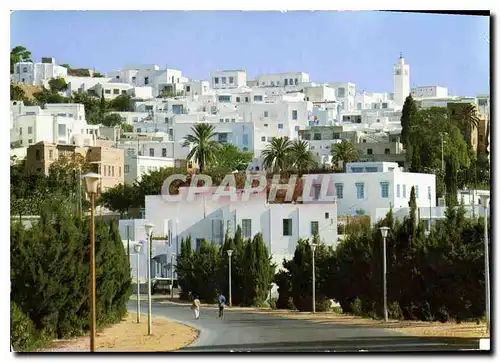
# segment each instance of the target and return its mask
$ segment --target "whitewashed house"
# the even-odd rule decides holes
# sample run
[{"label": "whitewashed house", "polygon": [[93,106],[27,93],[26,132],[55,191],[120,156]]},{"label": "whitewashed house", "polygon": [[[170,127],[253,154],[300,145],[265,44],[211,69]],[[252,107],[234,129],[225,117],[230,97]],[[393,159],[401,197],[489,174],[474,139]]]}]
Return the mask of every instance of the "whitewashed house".
[{"label": "whitewashed house", "polygon": [[291,86],[297,86],[303,83],[309,83],[309,74],[302,72],[287,72],[285,73],[277,73],[265,74],[259,75],[256,79],[256,86],[284,87]]},{"label": "whitewashed house", "polygon": [[[233,236],[237,225],[241,226],[244,237],[249,238],[260,232],[275,262],[281,265],[282,259],[292,257],[299,238],[309,238],[316,232],[325,244],[335,246],[337,241],[336,203],[332,202],[327,204],[267,204],[265,192],[261,192],[249,194],[248,200],[244,200],[242,193],[236,189],[238,201],[231,201],[229,196],[222,196],[218,199],[213,198],[215,187],[195,196],[192,201],[186,201],[191,188],[181,188],[179,194],[184,201],[175,202],[166,200],[163,196],[146,196],[145,218],[155,225],[154,231],[155,235],[169,235],[171,247],[168,253],[175,253],[179,251],[181,239],[191,235],[194,249],[198,247],[202,239],[218,244],[222,244],[226,230]],[[132,221],[126,220],[120,220],[120,230],[122,239],[126,240],[125,225]],[[140,231],[134,238],[143,237]]]},{"label": "whitewashed house", "polygon": [[85,146],[94,146],[99,134],[99,125],[88,125],[85,119],[85,112],[83,104],[47,104],[45,109],[35,106],[26,107],[20,102],[12,102],[11,109],[11,127],[10,131],[11,145],[14,148],[24,148],[42,141],[60,144],[73,144]]},{"label": "whitewashed house", "polygon": [[246,71],[240,69],[238,70],[229,70],[215,71],[210,73],[211,85],[211,89],[223,89],[236,88],[246,86],[247,78]]},{"label": "whitewashed house", "polygon": [[380,209],[401,208],[408,207],[411,189],[415,185],[417,207],[436,207],[436,176],[432,174],[426,174],[403,172],[397,163],[385,162],[359,162],[346,164],[346,173],[320,174],[308,174],[303,176],[306,182],[312,182],[313,202],[318,203],[326,196],[332,195],[336,197],[339,215],[369,215],[374,223],[382,216],[376,211]]},{"label": "whitewashed house", "polygon": [[36,63],[32,62],[19,62],[14,65],[14,74],[11,75],[11,81],[14,83],[19,83],[29,85],[35,85],[48,87],[48,81],[55,78],[66,78],[67,74],[67,68],[57,65],[54,58],[50,58],[43,57],[41,61]]},{"label": "whitewashed house", "polygon": [[448,97],[448,88],[435,85],[436,86],[421,86],[415,87],[411,89],[411,94],[413,98],[444,98]]}]

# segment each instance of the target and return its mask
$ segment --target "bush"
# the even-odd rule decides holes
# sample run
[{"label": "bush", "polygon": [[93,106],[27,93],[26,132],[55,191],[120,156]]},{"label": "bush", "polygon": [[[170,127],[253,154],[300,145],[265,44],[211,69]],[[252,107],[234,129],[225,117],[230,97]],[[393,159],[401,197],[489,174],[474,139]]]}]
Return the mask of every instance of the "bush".
[{"label": "bush", "polygon": [[316,301],[316,311],[321,312],[329,312],[333,309],[331,307],[331,303],[330,299],[326,298],[320,298],[320,299]]},{"label": "bush", "polygon": [[358,316],[362,316],[363,315],[362,302],[359,298],[355,298],[353,302],[351,302],[350,306],[350,310],[351,314]]},{"label": "bush", "polygon": [[393,319],[400,320],[404,318],[402,309],[397,301],[393,301],[395,302],[390,303],[388,307],[388,314],[391,319]]},{"label": "bush", "polygon": [[268,302],[269,306],[272,310],[276,310],[277,308],[277,304],[278,298],[270,298]]},{"label": "bush", "polygon": [[36,330],[35,324],[33,322],[19,307],[15,302],[11,302],[11,344],[15,352],[26,352],[35,351],[41,347],[46,343],[47,339],[44,334]]},{"label": "bush", "polygon": [[343,314],[343,308],[342,310],[341,306],[335,306],[331,308],[331,312],[337,314]]},{"label": "bush", "polygon": [[[33,322],[34,328],[19,316],[18,321],[26,324],[20,330],[31,334],[35,341],[38,337],[37,332],[57,338],[67,338],[82,334],[89,330],[90,297],[89,252],[89,220],[71,216],[61,207],[42,214],[39,222],[33,224],[31,228],[25,230],[22,224],[16,221],[11,222],[11,299]],[[116,222],[106,223],[96,217],[95,233],[96,249],[95,259],[96,263],[96,302],[97,326],[101,327],[111,323],[119,322],[126,313],[126,306],[132,291],[129,265]],[[21,335],[18,339],[20,344],[25,344],[30,341]]]}]

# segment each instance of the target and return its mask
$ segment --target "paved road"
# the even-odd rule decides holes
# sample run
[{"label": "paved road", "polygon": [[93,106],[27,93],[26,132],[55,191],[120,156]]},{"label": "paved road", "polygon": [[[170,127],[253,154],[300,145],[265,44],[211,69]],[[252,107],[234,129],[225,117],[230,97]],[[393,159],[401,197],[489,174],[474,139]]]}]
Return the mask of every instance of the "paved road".
[{"label": "paved road", "polygon": [[[427,351],[478,349],[479,343],[477,339],[462,339],[410,337],[396,332],[378,328],[314,323],[304,320],[290,319],[278,316],[226,310],[224,319],[219,319],[217,308],[202,308],[199,320],[195,320],[190,307],[163,303],[153,302],[152,307],[152,314],[157,315],[192,326],[200,330],[199,338],[191,345],[180,350],[181,352],[350,352]],[[141,303],[141,314],[147,312],[147,303]],[[129,305],[129,311],[135,311],[135,305],[133,301]]]}]

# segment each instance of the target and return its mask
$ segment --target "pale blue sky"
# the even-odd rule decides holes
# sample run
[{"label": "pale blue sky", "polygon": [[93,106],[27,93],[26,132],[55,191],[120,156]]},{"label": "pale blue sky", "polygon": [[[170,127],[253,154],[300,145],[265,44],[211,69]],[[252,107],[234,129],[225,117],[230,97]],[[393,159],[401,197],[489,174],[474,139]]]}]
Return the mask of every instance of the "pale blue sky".
[{"label": "pale blue sky", "polygon": [[53,56],[59,64],[68,63],[74,67],[92,67],[101,72],[117,70],[128,64],[156,64],[182,70],[186,77],[198,79],[208,79],[211,70],[245,68],[250,79],[261,73],[300,71],[308,72],[315,82],[350,81],[356,83],[357,91],[393,91],[393,66],[401,51],[411,67],[411,85],[439,85],[448,87],[453,95],[475,95],[489,92],[490,53],[489,48],[489,18],[478,16],[375,12],[282,12],[188,11],[184,12],[164,11],[18,11],[11,14],[11,46],[24,45],[30,50],[37,61],[43,56]]}]

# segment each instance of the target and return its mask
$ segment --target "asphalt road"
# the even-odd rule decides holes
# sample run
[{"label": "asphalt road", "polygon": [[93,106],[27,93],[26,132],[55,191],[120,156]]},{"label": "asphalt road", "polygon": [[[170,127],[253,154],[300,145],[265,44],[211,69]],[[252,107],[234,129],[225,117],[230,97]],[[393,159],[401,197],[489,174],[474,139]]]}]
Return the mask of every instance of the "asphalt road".
[{"label": "asphalt road", "polygon": [[[179,352],[360,352],[403,352],[476,350],[480,347],[478,339],[473,339],[410,337],[397,332],[378,328],[314,323],[304,320],[298,320],[275,316],[230,310],[226,310],[224,319],[218,319],[218,310],[212,307],[202,308],[199,320],[195,320],[192,312],[189,306],[183,306],[153,302],[152,307],[152,314],[163,317],[192,326],[200,330],[199,338],[189,346],[182,348]],[[141,303],[141,314],[147,313],[147,303]],[[134,312],[136,308],[134,302],[129,302],[129,311]]]}]

